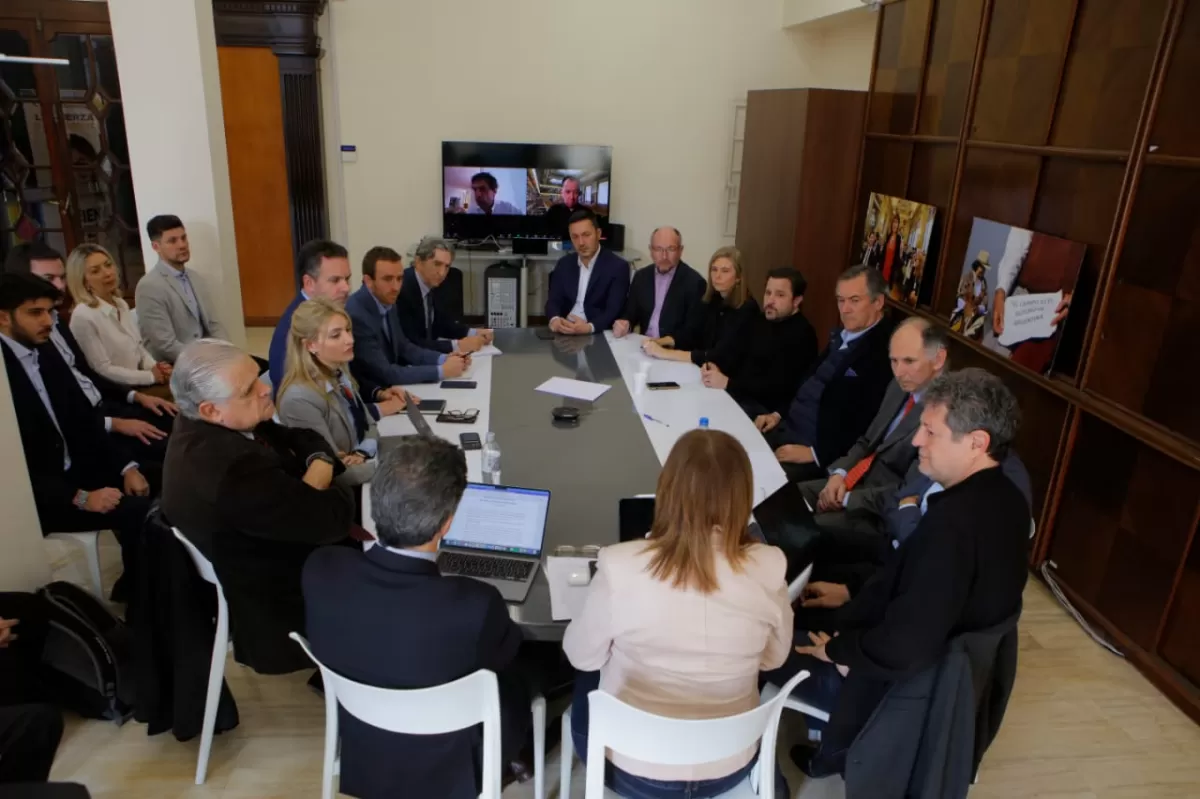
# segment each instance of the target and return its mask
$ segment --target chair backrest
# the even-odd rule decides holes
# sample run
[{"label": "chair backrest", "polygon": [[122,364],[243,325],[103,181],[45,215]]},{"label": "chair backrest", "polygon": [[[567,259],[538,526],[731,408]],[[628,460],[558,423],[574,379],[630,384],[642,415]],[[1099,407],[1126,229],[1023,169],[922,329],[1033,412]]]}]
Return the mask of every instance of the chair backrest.
[{"label": "chair backrest", "polygon": [[184,546],[196,567],[197,571],[204,580],[220,588],[220,582],[211,563],[181,532],[178,528],[172,527],[172,531],[175,536]]},{"label": "chair backrest", "polygon": [[[775,698],[748,711],[734,716],[711,719],[676,719],[659,716],[631,707],[610,694],[597,690],[589,693],[588,765],[589,781],[593,771],[591,752],[596,746],[602,758],[605,747],[635,760],[662,765],[694,765],[707,763],[733,756],[753,746],[761,739],[762,763],[772,769],[762,772],[760,796],[773,797],[774,756],[779,718],[787,697],[797,685],[810,675],[802,670],[786,684]],[[598,769],[602,781],[603,768]]]}]

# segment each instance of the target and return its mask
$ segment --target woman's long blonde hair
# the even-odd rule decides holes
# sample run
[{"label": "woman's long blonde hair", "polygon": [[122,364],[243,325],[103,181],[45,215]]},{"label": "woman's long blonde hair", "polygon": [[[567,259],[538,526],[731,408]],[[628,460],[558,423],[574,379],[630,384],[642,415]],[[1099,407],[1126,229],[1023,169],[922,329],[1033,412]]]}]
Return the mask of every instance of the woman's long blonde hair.
[{"label": "woman's long blonde hair", "polygon": [[93,255],[100,254],[104,256],[113,264],[118,276],[118,285],[114,293],[114,298],[119,298],[123,296],[120,286],[120,270],[115,259],[107,249],[100,245],[92,243],[83,243],[74,248],[69,255],[66,262],[66,281],[69,292],[76,305],[84,305],[94,308],[99,305],[99,301],[87,287],[85,276],[88,258]]},{"label": "woman's long blonde hair", "polygon": [[[308,349],[307,345],[319,339],[330,320],[336,317],[344,319],[350,332],[352,323],[349,314],[342,308],[326,298],[315,298],[303,302],[294,310],[288,335],[284,375],[279,386],[277,395],[281,400],[288,388],[293,385],[307,386],[331,403],[335,401],[327,391],[326,385],[332,383],[336,385],[338,379],[334,371],[319,361]],[[351,384],[357,390],[353,378],[347,374]]]},{"label": "woman's long blonde hair", "polygon": [[658,480],[654,520],[647,544],[652,555],[648,570],[654,577],[681,589],[693,589],[708,595],[719,589],[716,558],[719,553],[735,571],[740,571],[752,541],[746,533],[753,504],[753,476],[749,459],[742,445],[728,433],[712,430],[693,430],[680,438],[671,451]]},{"label": "woman's long blonde hair", "polygon": [[706,303],[712,302],[714,297],[719,296],[711,281],[711,270],[716,261],[723,258],[730,260],[735,267],[736,282],[723,302],[730,308],[739,308],[747,301],[749,294],[744,276],[743,259],[740,250],[733,246],[725,246],[716,250],[710,259],[709,266],[708,285],[702,300]]}]

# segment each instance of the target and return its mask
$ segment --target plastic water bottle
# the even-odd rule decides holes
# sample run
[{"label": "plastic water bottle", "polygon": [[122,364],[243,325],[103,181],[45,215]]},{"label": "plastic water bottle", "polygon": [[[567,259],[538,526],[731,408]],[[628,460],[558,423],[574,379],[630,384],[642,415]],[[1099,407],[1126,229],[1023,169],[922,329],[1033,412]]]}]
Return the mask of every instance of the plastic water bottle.
[{"label": "plastic water bottle", "polygon": [[488,431],[482,453],[482,471],[484,482],[493,485],[501,485],[501,451],[494,432]]},{"label": "plastic water bottle", "polygon": [[701,417],[699,421],[699,428],[705,430],[709,429],[709,417]]}]

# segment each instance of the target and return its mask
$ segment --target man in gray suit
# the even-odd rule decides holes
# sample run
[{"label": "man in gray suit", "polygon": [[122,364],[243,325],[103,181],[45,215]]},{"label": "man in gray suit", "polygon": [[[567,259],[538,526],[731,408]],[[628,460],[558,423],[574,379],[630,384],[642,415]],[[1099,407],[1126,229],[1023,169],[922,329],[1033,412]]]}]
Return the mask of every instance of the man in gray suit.
[{"label": "man in gray suit", "polygon": [[174,363],[185,346],[194,340],[202,338],[228,339],[228,333],[215,314],[215,304],[205,287],[203,277],[186,269],[190,254],[186,229],[178,217],[171,215],[158,215],[147,222],[147,231],[154,250],[159,256],[159,261],[139,282],[135,291],[137,319],[144,344],[156,360]]},{"label": "man in gray suit", "polygon": [[898,325],[891,338],[889,352],[894,381],[889,385],[878,412],[866,431],[845,455],[829,466],[830,478],[800,483],[800,491],[816,513],[814,520],[822,531],[815,559],[821,563],[874,561],[886,554],[885,517],[894,502],[894,495],[918,455],[911,442],[919,425],[922,395],[927,386],[947,368],[947,342],[944,333],[920,317],[912,317]]}]

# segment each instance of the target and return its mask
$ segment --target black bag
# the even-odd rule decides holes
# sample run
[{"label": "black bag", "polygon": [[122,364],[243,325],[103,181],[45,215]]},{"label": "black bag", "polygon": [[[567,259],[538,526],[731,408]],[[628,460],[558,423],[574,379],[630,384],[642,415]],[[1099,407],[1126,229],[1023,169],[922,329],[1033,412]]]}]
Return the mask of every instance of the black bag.
[{"label": "black bag", "polygon": [[87,718],[106,719],[122,724],[131,716],[135,693],[132,677],[132,635],[122,620],[113,615],[103,603],[88,592],[73,584],[59,581],[46,586],[38,592],[46,601],[49,618],[49,631],[42,657],[46,682],[61,705]]}]

